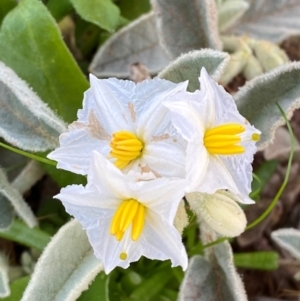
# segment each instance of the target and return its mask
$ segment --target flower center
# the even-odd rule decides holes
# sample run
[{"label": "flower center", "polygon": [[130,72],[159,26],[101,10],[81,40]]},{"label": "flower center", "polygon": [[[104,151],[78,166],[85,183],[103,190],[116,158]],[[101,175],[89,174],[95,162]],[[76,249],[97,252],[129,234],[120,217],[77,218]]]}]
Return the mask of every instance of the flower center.
[{"label": "flower center", "polygon": [[[217,155],[231,155],[238,154],[246,152],[243,146],[238,145],[241,140],[240,134],[245,131],[245,127],[239,124],[232,123],[230,124],[223,124],[206,131],[204,137],[204,144],[207,150],[210,154]],[[252,140],[256,141],[260,138],[255,136],[256,137],[252,137]],[[251,136],[258,135],[259,134],[254,134]]]},{"label": "flower center", "polygon": [[126,167],[130,162],[140,156],[142,152],[143,148],[143,143],[137,138],[135,134],[127,131],[121,131],[113,133],[110,145],[111,149],[110,155],[114,158],[117,160],[113,163],[120,169]]},{"label": "flower center", "polygon": [[121,241],[123,237],[125,232],[132,223],[131,236],[131,240],[135,241],[139,238],[143,230],[145,221],[145,216],[146,210],[145,206],[141,204],[141,203],[134,199],[129,199],[124,201],[120,204],[113,217],[110,228],[110,234],[115,236],[118,241]]}]

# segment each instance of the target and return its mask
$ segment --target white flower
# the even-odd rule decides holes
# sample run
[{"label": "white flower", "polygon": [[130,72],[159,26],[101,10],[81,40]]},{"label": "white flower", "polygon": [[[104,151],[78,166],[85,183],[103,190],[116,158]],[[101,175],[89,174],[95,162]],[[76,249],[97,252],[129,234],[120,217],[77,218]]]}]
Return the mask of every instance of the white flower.
[{"label": "white flower", "polygon": [[161,104],[165,99],[185,90],[188,82],[177,84],[161,79],[147,80],[137,84],[133,82],[113,78],[100,80],[91,74],[90,78],[91,88],[84,93],[83,109],[78,111],[78,120],[69,125],[69,131],[60,135],[60,147],[48,155],[49,158],[57,161],[60,168],[81,174],[87,174],[93,150],[100,152],[126,174],[130,169],[142,172],[152,171],[156,176],[185,177],[185,141],[177,133],[170,120],[169,111]]},{"label": "white flower", "polygon": [[245,229],[247,222],[244,212],[238,204],[236,203],[241,201],[234,195],[227,191],[220,190],[213,194],[199,193],[200,192],[186,194],[186,198],[190,205],[192,210],[196,213],[200,221],[201,222],[205,222],[214,230],[218,233],[222,235],[230,237],[234,237],[240,235]]},{"label": "white flower", "polygon": [[221,189],[227,189],[236,195],[241,202],[248,203],[254,203],[248,196],[251,190],[252,172],[252,168],[251,163],[253,159],[253,155],[256,151],[255,142],[259,140],[260,132],[252,126],[249,123],[244,117],[239,114],[235,103],[231,95],[226,92],[222,86],[220,86],[211,79],[203,67],[201,71],[200,81],[201,91],[198,90],[193,93],[180,93],[175,97],[177,101],[167,102],[165,104],[172,112],[172,119],[175,126],[185,139],[189,141],[187,149],[187,160],[186,164],[188,185],[186,192],[198,192],[212,194]]},{"label": "white flower", "polygon": [[184,194],[185,180],[177,179],[160,178],[148,181],[134,181],[132,176],[123,173],[99,153],[93,152],[92,164],[88,176],[88,183],[86,187],[79,185],[72,185],[62,189],[56,197],[61,200],[67,211],[81,223],[86,231],[96,257],[102,260],[105,268],[105,272],[108,273],[117,266],[127,268],[131,262],[136,261],[143,255],[151,259],[167,260],[171,258],[172,266],[181,265],[185,271],[187,267],[187,255],[181,240],[181,236],[173,224],[175,215],[179,204]]}]

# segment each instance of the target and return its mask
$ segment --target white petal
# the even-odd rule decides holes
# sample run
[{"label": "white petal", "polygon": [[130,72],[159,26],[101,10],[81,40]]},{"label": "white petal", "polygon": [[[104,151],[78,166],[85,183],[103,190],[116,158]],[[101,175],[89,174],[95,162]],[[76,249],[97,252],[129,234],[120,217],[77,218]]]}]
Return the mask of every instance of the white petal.
[{"label": "white petal", "polygon": [[87,128],[81,128],[77,129],[74,129],[60,135],[60,147],[50,153],[47,157],[58,162],[57,168],[68,170],[72,172],[84,175],[87,174],[93,150],[100,152],[104,155],[108,157],[109,152],[110,150],[107,141],[100,140],[92,136]]},{"label": "white petal", "polygon": [[191,207],[197,214],[199,218],[204,220],[211,228],[222,235],[232,237],[240,235],[245,229],[247,222],[244,212],[236,202],[236,196],[231,197],[230,193],[226,192],[218,192],[212,195],[201,193],[195,193],[187,194],[186,197]]},{"label": "white petal", "polygon": [[90,74],[91,89],[95,103],[96,101],[97,108],[97,115],[103,126],[109,133],[113,133],[122,130],[126,130],[133,131],[133,121],[131,117],[130,110],[128,104],[132,102],[132,99],[134,95],[135,83],[128,81],[118,80],[114,78],[99,80],[94,76]]},{"label": "white petal", "polygon": [[161,141],[152,141],[145,145],[145,149],[141,158],[140,163],[142,167],[147,166],[154,172],[158,175],[166,177],[172,177],[185,178],[185,164],[186,154],[184,142],[179,142],[180,138],[178,136],[174,143],[173,138],[165,139]]},{"label": "white petal", "polygon": [[95,186],[100,194],[115,196],[117,198],[122,199],[126,199],[131,198],[132,193],[128,183],[130,179],[129,179],[113,164],[109,161],[101,154],[95,151],[94,150],[92,161],[88,175],[88,186],[91,185]]},{"label": "white petal", "polygon": [[[165,134],[168,129],[170,125],[170,119],[168,115],[168,111],[162,104],[163,101],[169,97],[181,91],[185,91],[187,86],[187,82],[182,83],[178,84],[174,84],[164,80],[159,79],[155,79],[151,81],[147,81],[138,86],[139,93],[141,94],[143,86],[144,87],[147,85],[152,85],[157,87],[156,89],[154,88],[153,92],[147,95],[143,94],[145,96],[140,98],[146,100],[142,101],[138,101],[136,104],[136,108],[139,116],[137,123],[137,134],[145,141],[151,140],[153,136],[159,136]],[[147,89],[145,93],[150,93]]]},{"label": "white petal", "polygon": [[155,259],[164,260],[170,259],[172,263],[172,267],[178,266],[182,266],[183,270],[186,270],[188,262],[187,255],[183,244],[182,243],[181,236],[174,226],[163,220],[160,216],[153,213],[154,214],[149,214],[148,220],[143,232],[141,239],[141,243],[143,247],[143,255],[151,259]]},{"label": "white petal", "polygon": [[178,208],[179,203],[184,195],[185,184],[185,180],[175,180],[167,178],[159,178],[154,180],[135,183],[135,185],[132,184],[133,196],[150,210],[163,217],[171,224],[173,224],[174,218]]},{"label": "white petal", "polygon": [[82,208],[80,209],[78,208],[79,211],[85,209],[93,211],[95,209],[111,209],[115,210],[118,206],[123,200],[119,199],[112,195],[100,194],[97,189],[93,185],[89,185],[89,187],[84,187],[81,185],[71,185],[64,188],[62,188],[60,193],[54,197],[62,201],[62,203],[66,206],[69,204],[75,205]]}]

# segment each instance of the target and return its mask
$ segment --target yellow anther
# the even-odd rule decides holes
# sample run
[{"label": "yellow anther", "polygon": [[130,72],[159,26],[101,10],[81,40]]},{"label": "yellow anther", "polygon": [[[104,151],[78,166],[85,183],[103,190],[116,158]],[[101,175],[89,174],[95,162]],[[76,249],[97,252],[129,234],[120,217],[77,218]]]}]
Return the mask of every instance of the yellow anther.
[{"label": "yellow anther", "polygon": [[255,141],[259,141],[260,139],[260,134],[255,133],[253,134],[252,135],[252,140]]},{"label": "yellow anther", "polygon": [[112,135],[112,139],[110,143],[111,150],[110,155],[116,159],[114,163],[117,167],[121,169],[126,167],[131,161],[136,159],[141,155],[143,148],[143,144],[133,133],[126,131],[119,131],[121,132],[116,132]]},{"label": "yellow anther", "polygon": [[244,126],[237,124],[231,123],[233,124],[226,124],[220,125],[206,131],[204,137],[204,144],[207,150],[210,154],[217,155],[229,155],[240,154],[245,151],[244,147],[240,146],[239,143],[241,140],[240,134],[244,132],[245,130]]},{"label": "yellow anther", "polygon": [[132,199],[126,204],[126,207],[124,207],[122,215],[120,219],[120,228],[122,231],[126,231],[128,227],[131,223],[136,214],[139,204],[136,200]]},{"label": "yellow anther", "polygon": [[146,209],[143,205],[139,204],[136,215],[135,216],[133,220],[132,231],[131,236],[132,240],[136,241],[140,236],[142,232],[144,226]]},{"label": "yellow anther", "polygon": [[115,213],[111,223],[110,230],[110,234],[115,236],[118,241],[121,241],[125,233],[132,223],[131,236],[132,240],[137,240],[140,236],[143,230],[145,222],[146,208],[141,203],[134,199],[130,199],[122,202],[119,206]]},{"label": "yellow anther", "polygon": [[124,201],[118,208],[112,220],[110,229],[110,233],[111,235],[115,235],[117,232],[119,228],[119,221],[123,212],[123,210],[129,201]]},{"label": "yellow anther", "polygon": [[126,260],[128,256],[127,257],[127,253],[123,252],[119,254],[121,255],[119,256],[121,260]]},{"label": "yellow anther", "polygon": [[243,126],[239,124],[231,123],[233,124],[225,124],[217,126],[211,129],[206,131],[205,136],[208,137],[212,135],[224,135],[222,134],[231,135],[236,135],[244,132],[245,130],[244,126]]}]

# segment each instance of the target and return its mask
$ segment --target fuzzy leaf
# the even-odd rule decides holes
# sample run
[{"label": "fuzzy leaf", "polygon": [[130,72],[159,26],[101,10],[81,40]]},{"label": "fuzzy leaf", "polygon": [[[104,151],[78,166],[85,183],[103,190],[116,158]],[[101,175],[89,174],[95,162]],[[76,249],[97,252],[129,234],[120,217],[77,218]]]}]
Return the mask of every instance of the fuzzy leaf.
[{"label": "fuzzy leaf", "polygon": [[14,211],[13,207],[10,202],[4,195],[0,194],[0,231],[3,231],[8,229],[11,225],[13,221],[14,215]]},{"label": "fuzzy leaf", "polygon": [[63,41],[59,30],[54,19],[41,1],[35,0],[23,0],[18,3],[17,7],[8,13],[2,23],[0,34],[0,60],[15,71],[19,77],[26,81],[41,98],[45,102],[67,122],[73,121],[76,117],[77,110],[81,107],[83,93],[89,86],[87,81],[80,70]]},{"label": "fuzzy leaf", "polygon": [[37,225],[37,221],[33,213],[30,208],[24,200],[22,196],[8,181],[4,172],[0,169],[0,195],[9,200],[13,207],[16,212],[29,227],[33,227]]},{"label": "fuzzy leaf", "polygon": [[217,51],[210,49],[201,49],[203,50],[193,51],[182,55],[165,68],[164,70],[160,72],[158,76],[171,81],[177,83],[187,80],[189,81],[188,91],[194,91],[200,87],[199,80],[200,73],[201,67],[205,67],[208,73],[217,81],[220,77],[230,58],[228,54],[224,52]]},{"label": "fuzzy leaf", "polygon": [[11,295],[8,297],[3,299],[2,301],[14,301],[21,300],[21,298],[25,289],[25,288],[27,285],[29,280],[29,276],[24,276],[26,277],[19,278],[10,284]]},{"label": "fuzzy leaf", "polygon": [[1,252],[0,255],[0,297],[1,299],[10,295],[9,281],[8,276],[8,266],[7,259]]},{"label": "fuzzy leaf", "polygon": [[203,48],[221,49],[222,45],[218,31],[218,20],[217,16],[218,12],[214,0],[199,0],[186,2],[185,0],[151,0],[156,16],[157,28],[161,44],[171,58],[174,59],[183,53]]},{"label": "fuzzy leaf", "polygon": [[92,73],[99,77],[111,77],[113,76],[121,78],[129,77],[130,73],[129,65],[139,62],[146,66],[151,74],[156,74],[170,62],[167,56],[160,46],[155,25],[155,18],[152,12],[141,17],[116,33],[101,46],[93,59],[89,69]]},{"label": "fuzzy leaf", "polygon": [[289,253],[297,259],[300,260],[300,230],[295,229],[291,228],[286,228],[288,229],[280,229],[273,232],[272,232],[271,236],[274,241],[285,250],[289,251]]},{"label": "fuzzy leaf", "polygon": [[218,244],[211,248],[209,257],[206,260],[204,257],[197,255],[191,258],[187,271],[181,286],[178,301],[238,301],[246,301],[247,299],[242,282],[234,267],[231,247],[227,241],[221,244]]},{"label": "fuzzy leaf", "polygon": [[0,136],[13,145],[22,149],[36,152],[49,150],[58,146],[58,138],[60,133],[66,130],[66,126],[42,101],[30,88],[27,84],[16,75],[13,70],[9,68],[0,62],[0,117],[1,121],[0,130]]},{"label": "fuzzy leaf", "polygon": [[120,11],[118,7],[110,0],[89,0],[88,4],[86,1],[79,0],[70,0],[74,6],[78,14],[85,20],[95,24],[102,28],[107,30],[111,32],[115,30],[119,23]]},{"label": "fuzzy leaf", "polygon": [[245,0],[229,0],[222,2],[220,6],[218,8],[218,20],[219,28],[220,32],[224,32],[238,22],[238,20],[242,17],[249,7],[249,3]]},{"label": "fuzzy leaf", "polygon": [[83,291],[87,289],[90,283],[103,268],[102,262],[95,258],[94,254],[87,237],[86,233],[77,221],[73,220],[63,226],[53,238],[44,251],[36,265],[35,269],[29,284],[25,291],[21,301],[41,300],[46,301],[54,300],[59,301],[72,301],[77,299]]},{"label": "fuzzy leaf", "polygon": [[291,35],[295,35],[300,33],[300,0],[248,0],[250,7],[248,10],[235,26],[236,27],[231,28],[230,32],[238,35],[248,35],[254,38],[268,40],[276,43],[280,42]]},{"label": "fuzzy leaf", "polygon": [[247,120],[262,132],[260,141],[257,144],[260,150],[265,148],[273,140],[276,128],[285,123],[283,118],[276,104],[277,102],[285,112],[287,117],[291,118],[292,114],[295,109],[300,107],[300,62],[294,62],[285,64],[246,83],[246,85],[241,88],[234,97],[239,111]]}]

